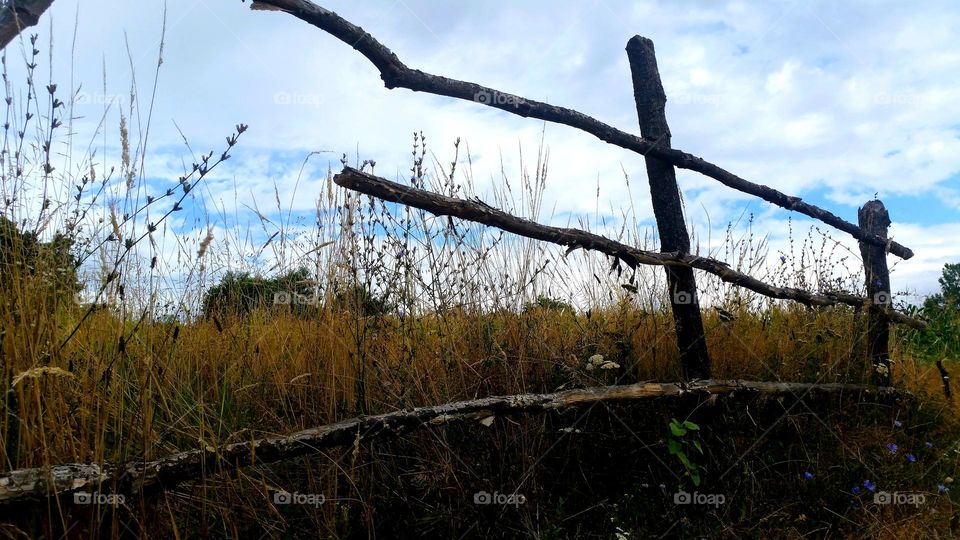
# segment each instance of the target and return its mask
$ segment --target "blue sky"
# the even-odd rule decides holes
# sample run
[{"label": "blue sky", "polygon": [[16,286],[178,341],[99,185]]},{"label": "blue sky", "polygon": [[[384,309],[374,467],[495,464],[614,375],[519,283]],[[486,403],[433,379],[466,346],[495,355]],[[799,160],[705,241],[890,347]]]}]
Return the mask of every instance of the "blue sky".
[{"label": "blue sky", "polygon": [[[699,155],[743,177],[801,197],[855,223],[857,207],[877,193],[891,211],[893,237],[916,251],[916,258],[896,264],[893,289],[933,293],[943,263],[960,261],[960,53],[956,38],[960,15],[956,2],[676,2],[554,1],[462,3],[408,0],[375,2],[318,2],[372,33],[410,66],[578,110],[624,130],[638,132],[624,45],[636,33],[653,39],[668,100],[667,113],[675,147]],[[558,219],[633,205],[642,226],[653,226],[643,159],[575,130],[516,117],[475,104],[404,90],[385,90],[376,69],[347,45],[289,15],[253,11],[237,0],[151,0],[56,0],[36,31],[46,45],[53,23],[53,80],[81,90],[74,131],[85,142],[94,136],[106,101],[128,110],[132,72],[139,87],[141,123],[152,87],[164,9],[167,13],[166,41],[142,175],[149,185],[177,176],[192,159],[184,136],[195,154],[222,149],[223,139],[239,121],[251,125],[225,167],[213,176],[193,205],[204,205],[214,219],[219,206],[231,217],[212,224],[218,237],[253,216],[248,206],[272,207],[276,194],[296,214],[311,215],[327,167],[339,168],[339,154],[376,160],[379,175],[403,179],[409,166],[412,132],[423,131],[439,163],[450,162],[453,142],[459,136],[469,148],[480,193],[500,179],[500,168],[519,174],[521,146],[529,169],[542,133],[551,155],[545,205]],[[679,171],[689,223],[709,251],[727,224],[748,209],[758,215],[754,230],[767,232],[772,251],[787,246],[786,212],[688,171]],[[107,113],[101,162],[118,155],[118,106]],[[204,235],[208,224],[184,220],[177,232]],[[856,252],[855,243],[839,231],[834,236]],[[325,152],[313,157],[301,177],[300,168],[309,152]],[[806,220],[794,213],[795,227],[805,230]]]}]

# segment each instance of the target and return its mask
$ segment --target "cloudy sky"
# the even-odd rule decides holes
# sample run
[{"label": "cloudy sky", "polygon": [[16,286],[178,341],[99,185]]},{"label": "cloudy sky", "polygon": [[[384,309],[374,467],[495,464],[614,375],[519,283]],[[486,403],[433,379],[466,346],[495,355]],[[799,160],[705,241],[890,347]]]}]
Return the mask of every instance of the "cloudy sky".
[{"label": "cloudy sky", "polygon": [[[655,42],[674,145],[749,179],[801,197],[855,223],[857,207],[877,194],[891,211],[893,237],[918,255],[894,266],[893,289],[933,293],[943,263],[960,261],[960,52],[960,10],[954,2],[647,2],[588,1],[462,2],[387,0],[362,2],[322,1],[318,2],[370,32],[412,67],[578,110],[625,131],[639,133],[624,46],[631,35],[644,35]],[[250,126],[227,164],[190,205],[209,210],[218,232],[255,218],[247,206],[271,207],[276,195],[294,212],[313,212],[327,165],[338,168],[340,155],[377,161],[377,173],[396,180],[408,176],[413,131],[423,131],[439,162],[450,162],[456,137],[469,146],[474,175],[482,192],[501,179],[501,167],[516,177],[522,165],[532,169],[542,132],[551,157],[543,221],[564,222],[572,216],[610,213],[633,204],[641,228],[654,227],[642,158],[571,128],[520,118],[473,103],[384,87],[375,68],[356,51],[322,31],[284,13],[255,12],[236,0],[56,0],[36,31],[49,47],[49,24],[54,27],[52,80],[78,92],[74,145],[99,144],[102,163],[118,152],[117,117],[112,110],[98,132],[105,102],[128,111],[130,83],[135,76],[140,104],[133,125],[133,137],[142,139],[148,114],[150,127],[143,177],[149,182],[175,178],[196,153],[222,150],[224,139],[240,121]],[[794,237],[805,235],[810,222],[687,170],[678,172],[689,224],[705,251],[717,248],[727,223],[753,212],[755,234],[768,234],[772,250],[787,249],[787,218],[794,216]],[[166,39],[152,113],[149,108],[165,11]],[[313,157],[298,183],[301,164],[310,152],[325,152]],[[22,54],[17,41],[8,48],[8,57]],[[857,251],[843,232],[832,236]],[[181,228],[198,227],[184,219]]]}]

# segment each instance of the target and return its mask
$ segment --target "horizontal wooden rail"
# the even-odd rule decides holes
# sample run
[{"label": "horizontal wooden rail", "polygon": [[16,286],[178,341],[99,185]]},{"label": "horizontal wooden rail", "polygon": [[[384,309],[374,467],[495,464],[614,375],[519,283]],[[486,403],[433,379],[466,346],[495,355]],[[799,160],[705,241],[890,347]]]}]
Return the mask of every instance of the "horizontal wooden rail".
[{"label": "horizontal wooden rail", "polygon": [[368,59],[378,69],[387,89],[402,88],[472,101],[517,115],[567,125],[591,134],[603,141],[645,155],[654,156],[677,167],[698,172],[734,189],[756,196],[783,208],[801,213],[830,225],[860,240],[879,246],[904,259],[912,258],[913,252],[903,245],[870,233],[822,208],[805,202],[799,197],[787,195],[765,185],[753,183],[701,158],[682,151],[658,145],[654,142],[614,128],[578,111],[531,100],[474,83],[434,75],[408,67],[389,49],[367,32],[336,14],[307,0],[254,0],[252,9],[268,9],[286,12],[329,33],[352,47]]},{"label": "horizontal wooden rail", "polygon": [[[872,306],[871,299],[845,293],[815,293],[795,288],[774,286],[732,269],[726,263],[710,258],[674,252],[665,253],[642,250],[580,229],[552,227],[514,216],[482,202],[453,198],[393,182],[346,166],[333,180],[338,185],[385,200],[415,207],[439,215],[451,216],[495,227],[526,237],[576,248],[595,250],[620,259],[633,268],[638,264],[665,266],[683,266],[695,268],[718,276],[721,280],[740,286],[769,297],[796,301],[809,306],[826,306],[840,304],[856,306]],[[925,328],[925,322],[884,306],[883,310],[893,322],[906,324],[918,328]]]},{"label": "horizontal wooden rail", "polygon": [[424,427],[433,427],[457,421],[482,420],[492,421],[491,417],[516,414],[532,414],[606,402],[633,402],[659,398],[675,398],[689,395],[729,397],[762,395],[792,397],[799,401],[834,395],[844,395],[890,403],[913,399],[912,393],[894,388],[844,384],[817,384],[743,381],[737,380],[703,380],[690,383],[644,383],[579,389],[547,394],[528,394],[493,397],[404,410],[373,416],[359,417],[286,435],[184,452],[149,462],[137,462],[116,466],[87,463],[62,464],[46,468],[19,469],[0,475],[0,503],[23,501],[74,491],[127,494],[171,488],[182,482],[200,480],[205,472],[226,472],[244,466],[261,465],[320,452],[324,449],[352,444],[384,435],[399,435]]}]

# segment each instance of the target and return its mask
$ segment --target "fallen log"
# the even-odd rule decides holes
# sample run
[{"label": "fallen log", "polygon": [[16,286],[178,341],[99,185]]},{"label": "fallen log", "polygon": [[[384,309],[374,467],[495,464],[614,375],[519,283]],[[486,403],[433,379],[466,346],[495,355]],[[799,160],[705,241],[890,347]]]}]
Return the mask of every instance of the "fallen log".
[{"label": "fallen log", "polygon": [[369,60],[379,71],[387,89],[402,88],[471,101],[499,109],[523,117],[533,118],[574,127],[592,135],[603,141],[640,154],[658,158],[676,167],[694,171],[716,180],[732,188],[758,197],[786,209],[796,211],[824,222],[862,241],[884,247],[887,251],[907,260],[914,255],[910,249],[896,242],[872,234],[820,207],[804,202],[800,197],[790,196],[768,186],[751,182],[699,157],[622,131],[578,111],[531,100],[474,83],[435,75],[408,67],[388,48],[367,32],[331,11],[306,0],[253,0],[251,8],[257,10],[269,10],[286,12],[332,35],[352,47]]},{"label": "fallen log", "polygon": [[891,403],[913,399],[912,393],[894,388],[846,384],[818,384],[729,380],[703,380],[689,383],[650,383],[577,389],[554,393],[500,396],[397,411],[379,415],[359,417],[282,436],[266,438],[188,451],[147,462],[135,462],[117,466],[107,464],[77,463],[57,465],[47,468],[20,469],[0,475],[0,503],[34,500],[62,493],[82,491],[123,494],[144,493],[173,487],[180,483],[200,479],[204,471],[226,472],[240,467],[259,465],[316,453],[328,448],[348,445],[386,435],[399,435],[424,427],[432,427],[463,420],[485,421],[487,426],[492,417],[517,414],[533,414],[601,403],[626,403],[659,398],[676,398],[682,396],[718,397],[747,396],[792,397],[801,400],[839,394],[850,394],[858,398]]},{"label": "fallen log", "polygon": [[[722,280],[773,298],[797,301],[808,306],[825,306],[844,304],[857,307],[873,305],[872,299],[845,293],[817,293],[795,288],[774,286],[731,268],[725,263],[711,258],[675,252],[656,252],[643,250],[579,229],[546,226],[512,215],[481,202],[450,197],[393,182],[346,166],[333,180],[337,185],[385,200],[415,207],[440,216],[451,216],[495,227],[526,237],[576,248],[595,250],[617,258],[634,268],[637,264],[691,267],[716,275]],[[877,307],[893,322],[907,324],[916,328],[925,328],[925,322],[897,311],[886,305]]]}]

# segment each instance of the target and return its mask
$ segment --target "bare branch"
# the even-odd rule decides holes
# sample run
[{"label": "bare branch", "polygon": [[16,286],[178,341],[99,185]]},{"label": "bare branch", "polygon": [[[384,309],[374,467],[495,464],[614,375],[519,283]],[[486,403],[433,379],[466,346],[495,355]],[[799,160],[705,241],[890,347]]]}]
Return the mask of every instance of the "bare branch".
[{"label": "bare branch", "polygon": [[52,4],[54,0],[8,0],[0,6],[0,49],[4,48],[26,28],[36,25],[42,15]]},{"label": "bare branch", "polygon": [[734,189],[756,196],[786,209],[796,211],[824,222],[861,240],[879,246],[889,247],[890,252],[906,260],[914,255],[909,248],[866,232],[828,211],[764,185],[750,182],[703,159],[676,149],[666,148],[640,137],[624,132],[577,111],[531,100],[474,83],[434,75],[410,68],[403,64],[394,53],[361,28],[344,19],[335,13],[306,0],[255,0],[253,7],[274,6],[331,34],[358,51],[376,66],[387,88],[403,88],[476,102],[524,117],[535,118],[576,128],[591,134],[603,141],[641,154],[656,157],[677,167],[698,172]]},{"label": "bare branch", "polygon": [[606,402],[630,403],[657,398],[677,398],[683,396],[749,397],[759,395],[792,397],[798,400],[811,400],[837,394],[858,398],[892,402],[913,399],[912,394],[894,388],[844,384],[818,384],[740,381],[736,380],[705,380],[688,383],[644,383],[580,389],[548,394],[528,394],[492,397],[405,410],[373,416],[356,418],[287,435],[185,452],[146,463],[133,463],[117,467],[85,463],[65,464],[47,468],[21,469],[0,475],[0,504],[74,491],[94,490],[100,493],[136,493],[170,488],[179,483],[199,479],[204,471],[226,472],[243,466],[260,465],[319,452],[324,449],[352,444],[385,435],[401,435],[423,427],[434,427],[457,421],[481,420],[494,416],[539,413]]},{"label": "bare branch", "polygon": [[[334,179],[338,185],[386,200],[412,206],[440,216],[447,215],[496,227],[522,236],[572,247],[599,251],[618,258],[632,267],[638,264],[691,267],[716,275],[722,280],[773,298],[793,300],[809,306],[826,306],[840,304],[855,306],[868,306],[873,303],[868,299],[845,293],[816,293],[794,288],[774,286],[732,269],[725,263],[709,258],[675,252],[652,252],[632,247],[583,230],[547,226],[514,216],[485,204],[441,195],[396,183],[346,166]],[[886,307],[885,312],[893,322],[904,323],[917,328],[925,327],[926,323]]]}]

